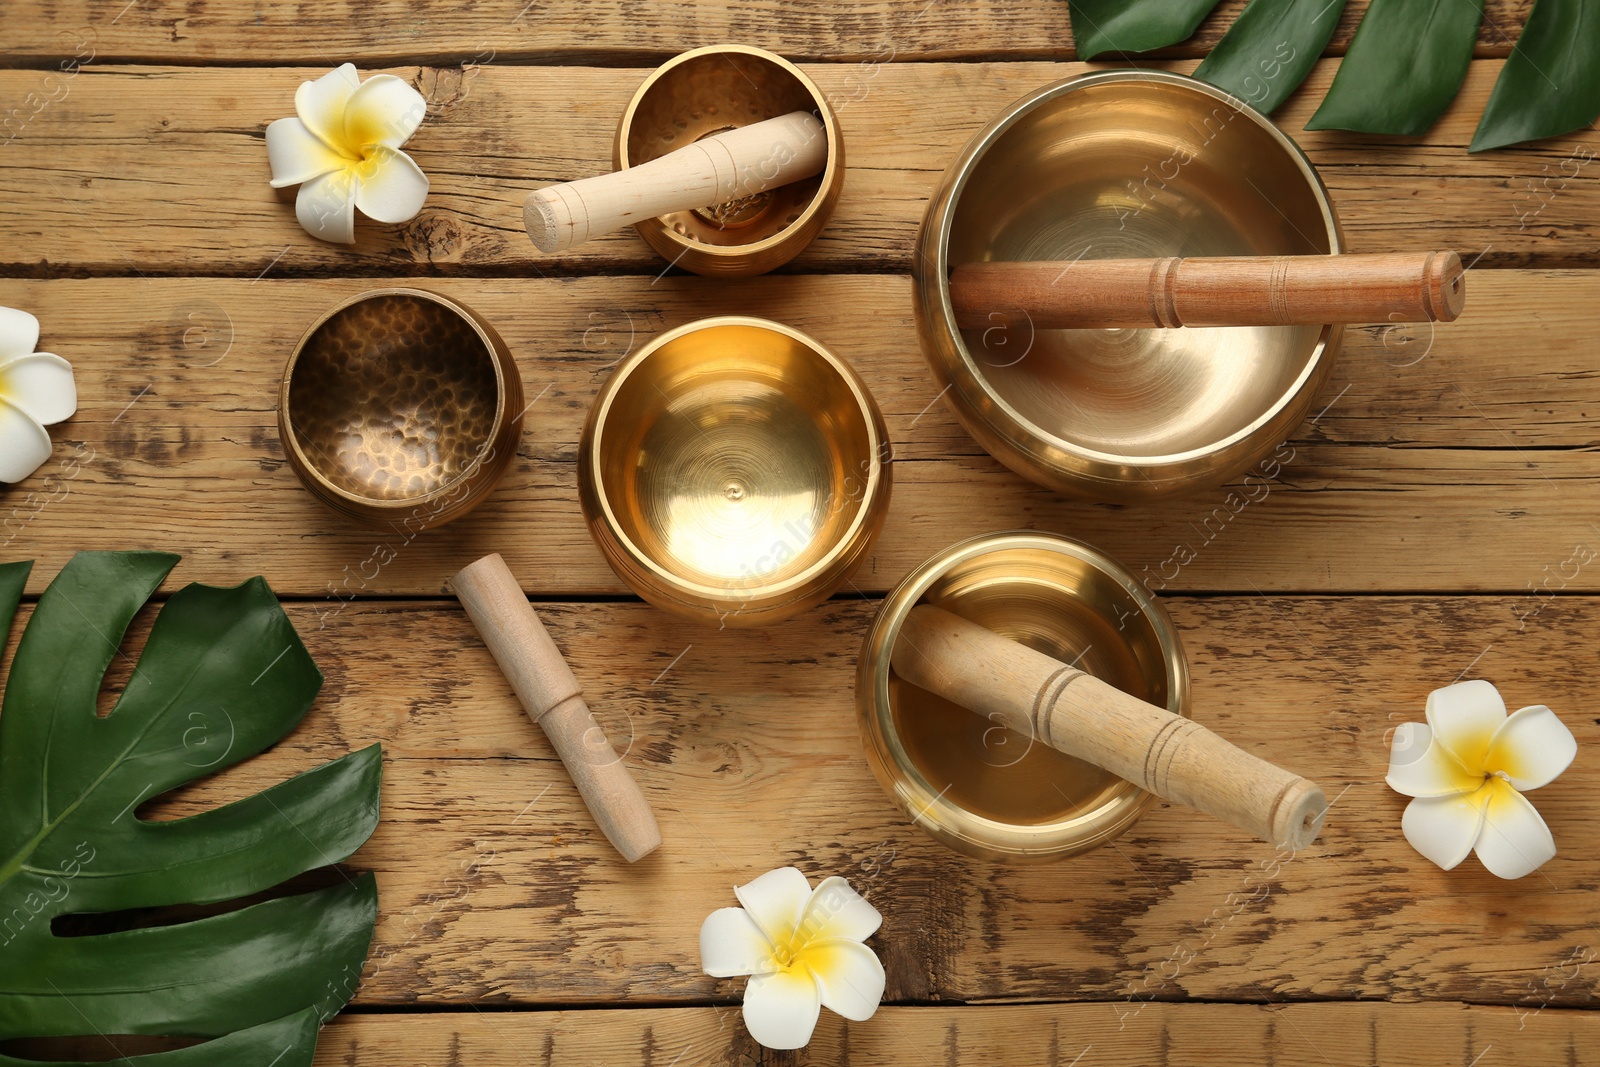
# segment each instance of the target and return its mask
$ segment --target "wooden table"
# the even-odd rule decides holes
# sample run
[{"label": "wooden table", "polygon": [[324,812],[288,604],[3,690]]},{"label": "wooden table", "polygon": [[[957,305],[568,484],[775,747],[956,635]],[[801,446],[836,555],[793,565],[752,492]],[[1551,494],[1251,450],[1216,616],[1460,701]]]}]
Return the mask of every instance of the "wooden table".
[{"label": "wooden table", "polygon": [[[1267,496],[1234,513],[1219,493],[1138,509],[1074,504],[1024,482],[979,451],[936,398],[910,325],[909,255],[926,196],[959,146],[1009,100],[1078,71],[1062,0],[757,0],[736,5],[530,0],[332,0],[294,5],[233,0],[14,0],[0,19],[0,303],[37,313],[45,347],[74,362],[82,399],[49,467],[0,496],[4,558],[35,558],[34,595],[77,548],[162,548],[186,554],[169,586],[267,576],[330,680],[306,723],[270,753],[167,803],[173,813],[208,807],[375,740],[385,746],[383,824],[351,863],[378,871],[382,907],[371,963],[351,1008],[323,1033],[318,1064],[1193,1064],[1586,1064],[1600,1056],[1600,957],[1600,688],[1589,678],[1600,642],[1600,384],[1594,334],[1600,300],[1600,198],[1595,131],[1471,157],[1464,148],[1529,3],[1494,0],[1460,99],[1429,134],[1407,140],[1300,130],[1333,75],[1363,3],[1353,0],[1327,57],[1277,117],[1322,169],[1355,252],[1452,247],[1471,263],[1469,310],[1452,326],[1352,328],[1330,384]],[[780,627],[746,632],[690,629],[627,595],[584,533],[573,463],[581,419],[614,360],[668,326],[735,309],[793,323],[852,360],[877,394],[897,449],[894,505],[880,545],[855,580],[874,597],[956,538],[1018,526],[1076,534],[1160,581],[1191,655],[1198,720],[1319,780],[1338,798],[1319,843],[1288,862],[1221,822],[1161,805],[1114,845],[1053,867],[1003,868],[955,856],[908,823],[871,779],[855,734],[851,673],[873,602],[841,598]],[[616,117],[647,69],[680,50],[731,39],[791,55],[839,103],[851,164],[840,209],[820,239],[782,274],[726,284],[677,275],[629,232],[543,259],[520,230],[520,200],[531,185],[605,171]],[[273,408],[282,365],[307,323],[342,296],[401,281],[463,298],[497,324],[518,356],[533,405],[516,462],[496,496],[466,522],[410,540],[338,520],[298,486],[279,445]],[[1578,762],[1535,798],[1561,853],[1526,880],[1501,883],[1472,860],[1445,874],[1399,836],[1403,800],[1383,783],[1390,729],[1420,717],[1426,692],[1461,676],[1493,679],[1513,705],[1548,702],[1580,738]],[[886,915],[874,944],[889,972],[885,1006],[866,1024],[825,1015],[807,1052],[770,1054],[750,1042],[737,1015],[741,984],[700,973],[696,930],[737,884],[783,864],[849,877]],[[434,183],[422,215],[399,227],[359,221],[354,248],[317,243],[295,225],[291,192],[269,190],[263,128],[291,111],[295,86],[344,60],[406,78],[430,100],[429,117],[408,147]],[[522,578],[659,813],[667,845],[634,868],[611,853],[444,584],[456,568],[498,550]],[[1161,63],[1188,71],[1243,6],[1230,1]],[[78,73],[45,81],[74,56]]]}]

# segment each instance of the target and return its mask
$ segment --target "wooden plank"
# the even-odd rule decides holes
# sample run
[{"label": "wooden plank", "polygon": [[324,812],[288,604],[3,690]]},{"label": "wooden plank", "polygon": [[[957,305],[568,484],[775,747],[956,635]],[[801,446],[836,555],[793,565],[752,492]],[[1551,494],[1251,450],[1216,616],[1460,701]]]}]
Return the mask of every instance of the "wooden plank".
[{"label": "wooden plank", "polygon": [[[55,58],[76,48],[71,35],[89,36],[101,54],[127,61],[174,62],[404,62],[426,57],[447,63],[523,60],[656,62],[687,48],[733,41],[757,45],[797,58],[837,61],[881,60],[886,56],[1071,58],[1073,54],[1067,7],[1054,0],[857,0],[844,10],[825,0],[755,0],[737,5],[653,5],[643,9],[624,0],[590,0],[582,5],[516,0],[485,4],[451,0],[419,6],[392,0],[337,0],[317,8],[277,9],[234,0],[139,0],[128,7],[71,1],[11,7],[0,13],[0,35],[12,60]],[[1507,55],[1531,7],[1531,0],[1488,0],[1475,52],[1482,57]],[[1196,57],[1207,53],[1243,9],[1245,0],[1225,0],[1190,39],[1164,53]],[[1327,51],[1342,55],[1367,4],[1366,0],[1351,0]]]},{"label": "wooden plank", "polygon": [[[614,125],[644,70],[491,66],[479,69],[395,68],[431,101],[431,117],[407,146],[433,181],[423,213],[400,227],[358,221],[355,247],[318,242],[299,229],[293,209],[294,190],[270,190],[262,132],[270,121],[291,113],[295,86],[320,68],[215,69],[89,67],[46,92],[40,70],[0,70],[0,100],[43,100],[39,109],[0,129],[0,267],[10,274],[47,276],[98,274],[368,274],[512,271],[528,275],[600,270],[656,274],[668,267],[631,231],[598,239],[555,258],[538,254],[522,228],[521,204],[532,187],[609,170]],[[1450,248],[1482,266],[1589,266],[1600,249],[1600,197],[1595,196],[1600,133],[1592,130],[1506,151],[1469,155],[1465,151],[1502,61],[1475,61],[1458,100],[1427,136],[1398,139],[1302,128],[1333,77],[1336,61],[1324,61],[1277,116],[1317,164],[1333,196],[1352,250],[1371,252]],[[836,65],[809,68],[840,109],[849,165],[841,205],[820,238],[788,270],[862,269],[907,272],[925,201],[960,148],[1005,105],[1044,84],[1090,69],[1079,63],[895,63],[868,70]]]},{"label": "wooden plank", "polygon": [[150,546],[185,550],[191,577],[222,581],[247,566],[288,595],[439,594],[448,575],[483,551],[500,550],[532,589],[548,595],[625,592],[590,543],[577,502],[575,458],[582,421],[610,364],[663,328],[733,308],[793,323],[833,347],[859,367],[884,409],[896,451],[894,506],[876,554],[853,579],[862,592],[883,592],[929,555],[962,537],[1018,526],[1057,530],[1106,546],[1159,590],[1595,590],[1600,573],[1588,566],[1548,583],[1580,545],[1600,543],[1589,501],[1600,476],[1598,455],[1545,447],[1590,445],[1597,385],[1583,337],[1600,285],[1594,273],[1474,272],[1468,316],[1430,337],[1378,328],[1352,331],[1345,357],[1314,409],[1322,412],[1279,457],[1276,479],[1132,510],[1073,503],[1025,482],[979,452],[948,412],[915,349],[908,279],[888,276],[766,278],[715,284],[699,279],[430,280],[427,285],[465,300],[499,325],[521,359],[530,408],[520,453],[496,496],[465,522],[415,538],[380,534],[327,512],[302,489],[283,459],[274,413],[281,366],[305,326],[334,301],[381,281],[166,280],[0,281],[0,303],[32,309],[44,321],[44,347],[67,355],[77,366],[81,411],[57,431],[57,457],[28,483],[0,492],[0,555],[43,560],[40,574],[54,572],[75,549]]},{"label": "wooden plank", "polygon": [[[1463,675],[1493,679],[1512,705],[1546,702],[1572,727],[1583,753],[1600,743],[1593,688],[1586,676],[1549,665],[1586,662],[1600,637],[1600,597],[1560,597],[1529,618],[1516,598],[1171,598],[1169,603],[1192,662],[1195,717],[1251,751],[1317,779],[1335,800],[1320,841],[1290,857],[1213,818],[1160,804],[1113,845],[1049,866],[1007,867],[965,859],[930,840],[890,803],[870,774],[857,739],[852,696],[856,653],[874,604],[840,603],[769,631],[688,632],[661,613],[635,604],[549,604],[540,608],[603,724],[650,798],[663,826],[664,848],[636,865],[625,865],[597,833],[570,783],[457,606],[408,604],[290,605],[290,614],[329,681],[310,717],[274,750],[158,804],[157,815],[183,815],[254,791],[352,748],[382,741],[386,756],[382,825],[352,864],[379,872],[382,916],[359,1003],[392,1005],[728,1002],[739,985],[700,974],[696,936],[702,916],[733,901],[729,888],[777,865],[849,877],[886,915],[876,940],[894,1002],[1013,999],[1113,1000],[1132,1012],[1155,1000],[1443,999],[1521,1005],[1594,1005],[1594,970],[1572,976],[1571,954],[1598,951],[1592,898],[1600,881],[1600,834],[1591,812],[1600,766],[1586,758],[1533,797],[1559,843],[1560,855],[1523,882],[1500,882],[1473,860],[1444,873],[1413,852],[1398,832],[1405,800],[1383,784],[1390,730],[1421,715],[1427,691]],[[134,637],[108,683],[114,692],[126,679],[143,638]]]},{"label": "wooden plank", "polygon": [[849,1023],[825,1011],[809,1048],[787,1056],[763,1050],[747,1037],[734,1007],[486,1014],[463,1012],[426,1015],[343,1015],[322,1031],[316,1063],[328,1067],[401,1067],[417,1063],[503,1067],[537,1062],[547,1067],[593,1064],[690,1067],[758,1063],[835,1064],[861,1067],[1019,1063],[1066,1067],[1075,1062],[1102,1067],[1311,1064],[1382,1064],[1386,1067],[1467,1067],[1512,1064],[1522,1067],[1565,1067],[1586,1062],[1600,1050],[1600,1015],[1558,1010],[1521,1014],[1515,1009],[1454,1004],[1326,1004],[1276,1006],[1229,1004],[1151,1004],[1119,1025],[1118,1004],[907,1008],[886,1006],[865,1023]]}]

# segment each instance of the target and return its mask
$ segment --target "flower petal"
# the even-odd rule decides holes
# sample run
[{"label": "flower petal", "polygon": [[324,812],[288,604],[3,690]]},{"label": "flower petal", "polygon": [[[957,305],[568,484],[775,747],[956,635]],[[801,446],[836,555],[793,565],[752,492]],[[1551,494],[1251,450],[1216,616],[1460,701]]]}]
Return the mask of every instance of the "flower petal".
[{"label": "flower petal", "polygon": [[48,353],[35,353],[7,360],[0,360],[0,398],[21,410],[43,426],[48,426],[72,417],[77,407],[77,393],[71,366],[64,358]]},{"label": "flower petal", "polygon": [[379,145],[367,159],[357,167],[356,205],[363,213],[379,222],[396,223],[408,221],[420,211],[429,189],[429,180],[406,153]]},{"label": "flower petal", "polygon": [[1551,782],[1569,766],[1577,753],[1577,743],[1569,728],[1546,706],[1535,705],[1523,708],[1511,715],[1493,734],[1486,757],[1485,770],[1504,773],[1518,791],[1537,789]]},{"label": "flower petal", "polygon": [[1475,849],[1480,860],[1490,872],[1503,879],[1516,879],[1527,875],[1555,856],[1557,850],[1550,830],[1533,805],[1506,781],[1495,778],[1488,787],[1490,798],[1486,808],[1486,820]]},{"label": "flower petal", "polygon": [[746,989],[743,1005],[743,1019],[751,1037],[763,1046],[773,1049],[795,1049],[805,1046],[810,1040],[820,1013],[820,993],[816,982],[804,967],[751,977]]},{"label": "flower petal", "polygon": [[361,83],[354,64],[345,63],[314,81],[302,82],[296,91],[295,104],[297,115],[310,131],[334,150],[345,149],[344,132],[344,118],[348,101]]},{"label": "flower petal", "polygon": [[788,943],[796,930],[811,894],[811,887],[804,874],[793,866],[773,870],[734,890],[736,896],[751,918],[773,944]]},{"label": "flower petal", "polygon": [[14,483],[21,482],[39,468],[50,456],[52,443],[42,425],[18,408],[0,399],[0,483]]},{"label": "flower petal", "polygon": [[1469,770],[1480,770],[1493,733],[1507,717],[1504,701],[1492,683],[1479,679],[1455,684],[1432,691],[1427,698],[1425,712],[1434,740],[1442,744]]},{"label": "flower petal", "polygon": [[802,915],[799,940],[803,942],[841,938],[863,941],[877,931],[882,922],[882,915],[841,877],[831,876],[822,880],[811,894]]},{"label": "flower petal", "polygon": [[289,117],[273,121],[266,129],[266,142],[272,176],[270,184],[274,189],[305,182],[345,166],[349,161],[331,148],[309,130],[298,117]]},{"label": "flower petal", "polygon": [[1407,841],[1421,854],[1445,870],[1453,869],[1465,859],[1477,842],[1484,823],[1484,811],[1489,798],[1486,786],[1470,795],[1412,799],[1406,808],[1402,820],[1402,828]]},{"label": "flower petal", "polygon": [[699,937],[702,969],[707,974],[718,978],[767,973],[777,970],[771,943],[744,909],[731,907],[717,910],[710,914],[702,924]]},{"label": "flower petal", "polygon": [[0,360],[33,353],[37,345],[40,327],[37,318],[28,312],[7,307],[0,307]]},{"label": "flower petal", "polygon": [[1425,723],[1404,723],[1395,730],[1391,746],[1390,764],[1385,781],[1396,791],[1411,797],[1435,797],[1459,795],[1472,792],[1483,785],[1484,774],[1470,772],[1447,750],[1433,738],[1431,729]]},{"label": "flower petal", "polygon": [[811,943],[804,949],[801,958],[816,980],[822,1005],[849,1020],[864,1021],[875,1013],[883,995],[886,979],[884,968],[871,949],[853,940],[835,939]]},{"label": "flower petal", "polygon": [[340,170],[319,177],[301,185],[296,199],[296,215],[301,225],[313,236],[326,241],[349,244],[354,242],[354,215],[357,180],[349,170]]},{"label": "flower petal", "polygon": [[378,74],[367,79],[350,96],[345,106],[343,133],[345,143],[357,150],[377,144],[397,149],[412,136],[426,115],[427,104],[422,95],[412,86],[392,75]]}]

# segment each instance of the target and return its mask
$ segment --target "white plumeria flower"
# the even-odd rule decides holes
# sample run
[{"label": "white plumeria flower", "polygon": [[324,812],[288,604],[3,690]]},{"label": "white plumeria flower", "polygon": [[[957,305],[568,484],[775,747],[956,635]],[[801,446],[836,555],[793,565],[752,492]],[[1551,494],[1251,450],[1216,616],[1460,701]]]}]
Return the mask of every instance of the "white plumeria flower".
[{"label": "white plumeria flower", "polygon": [[39,322],[31,313],[0,306],[0,483],[17,483],[26,478],[48,460],[53,445],[45,427],[68,419],[76,412],[77,396],[71,364],[57,355],[35,352],[39,334]]},{"label": "white plumeria flower", "polygon": [[795,1050],[810,1042],[822,1005],[851,1021],[865,1021],[875,1013],[885,988],[885,972],[875,953],[863,943],[883,922],[879,912],[839,877],[824,878],[813,891],[805,875],[792,866],[771,871],[734,891],[743,908],[722,908],[709,915],[699,931],[703,971],[715,977],[751,976],[743,999],[743,1017],[750,1035],[764,1047]]},{"label": "white plumeria flower", "polygon": [[393,75],[378,74],[361,83],[355,65],[346,63],[315,81],[302,82],[295,95],[296,117],[275,120],[265,132],[274,189],[300,183],[296,204],[297,221],[313,236],[330,242],[354,243],[354,209],[382,223],[403,223],[419,213],[429,188],[429,181],[410,156],[399,150],[419,126],[426,113],[426,100],[412,87]]},{"label": "white plumeria flower", "polygon": [[1510,716],[1497,689],[1487,681],[1473,680],[1432,691],[1426,702],[1426,724],[1406,723],[1395,732],[1386,782],[1397,791],[1413,798],[1401,819],[1404,835],[1416,850],[1445,870],[1453,869],[1474,850],[1488,871],[1504,879],[1520,879],[1556,855],[1554,836],[1523,792],[1544,786],[1561,774],[1576,756],[1577,744],[1571,732],[1546,705],[1526,706]]}]

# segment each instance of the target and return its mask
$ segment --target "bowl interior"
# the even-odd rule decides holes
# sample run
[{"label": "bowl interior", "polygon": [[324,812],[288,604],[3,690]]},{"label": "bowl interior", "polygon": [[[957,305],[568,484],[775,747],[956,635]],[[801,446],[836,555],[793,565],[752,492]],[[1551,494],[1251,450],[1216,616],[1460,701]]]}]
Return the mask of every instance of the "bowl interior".
[{"label": "bowl interior", "polygon": [[[635,167],[705,137],[800,110],[821,113],[822,104],[792,72],[761,56],[732,51],[718,52],[689,58],[662,70],[637,104],[625,134],[628,164]],[[716,246],[744,246],[774,238],[796,224],[819,197],[825,174],[819,175],[721,205],[663,215],[659,221],[684,242]]]},{"label": "bowl interior", "polygon": [[[1155,626],[1118,581],[1087,560],[1066,553],[1037,548],[1006,547],[963,560],[935,580],[919,602],[932,603],[1087,672],[1127,692],[1160,706],[1167,706],[1170,694],[1166,662]],[[1098,822],[1143,796],[1137,788],[1113,774],[1006,729],[992,721],[889,674],[889,694],[894,730],[907,759],[933,790],[976,816],[1014,826],[1052,827],[1069,821]]]},{"label": "bowl interior", "polygon": [[875,460],[873,436],[862,400],[838,366],[799,338],[757,325],[725,324],[684,332],[625,368],[598,428],[599,490],[624,537],[650,562],[672,579],[733,597],[798,578],[845,538],[867,504],[867,488]]},{"label": "bowl interior", "polygon": [[[1262,121],[1188,81],[1123,79],[1093,81],[1049,97],[1019,116],[974,164],[953,208],[948,251],[951,268],[966,262],[1329,253],[1337,237],[1318,197],[1317,183],[1292,149]],[[965,330],[961,339],[974,368],[993,393],[1044,436],[1090,451],[1142,459],[1203,450],[1244,431],[1288,397],[1317,353],[1320,326],[1153,329],[1033,330],[1025,325],[1007,330]]]},{"label": "bowl interior", "polygon": [[491,445],[500,397],[494,355],[472,324],[447,304],[410,294],[376,294],[335,311],[304,342],[292,369],[288,393],[288,426],[308,462],[334,487],[355,497],[378,501],[407,501],[441,490],[464,476]]}]

